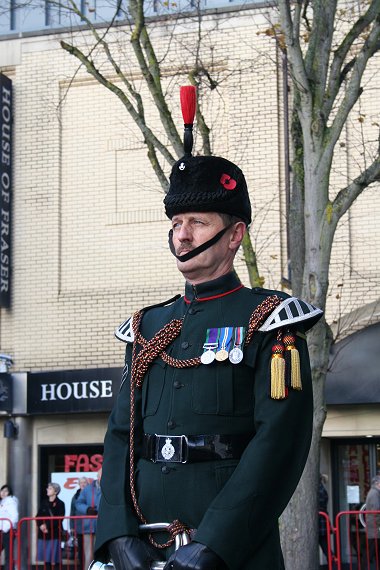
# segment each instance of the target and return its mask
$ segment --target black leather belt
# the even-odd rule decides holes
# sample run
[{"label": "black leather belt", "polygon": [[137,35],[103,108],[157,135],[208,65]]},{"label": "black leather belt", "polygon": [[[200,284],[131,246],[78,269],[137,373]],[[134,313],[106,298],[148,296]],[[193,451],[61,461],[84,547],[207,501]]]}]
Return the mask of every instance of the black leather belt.
[{"label": "black leather belt", "polygon": [[239,459],[251,438],[253,434],[219,435],[197,435],[193,436],[179,435],[170,435],[144,434],[144,441],[143,458],[147,459],[153,462],[187,463],[194,462],[209,461],[225,459]]}]

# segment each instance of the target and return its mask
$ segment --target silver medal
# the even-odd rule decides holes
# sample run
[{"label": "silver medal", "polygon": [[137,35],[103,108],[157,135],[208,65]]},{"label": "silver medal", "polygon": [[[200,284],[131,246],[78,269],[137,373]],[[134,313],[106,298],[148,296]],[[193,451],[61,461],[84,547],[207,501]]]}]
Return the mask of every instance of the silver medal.
[{"label": "silver medal", "polygon": [[215,358],[215,353],[211,350],[210,349],[206,351],[201,355],[201,362],[204,364],[209,364],[213,362]]},{"label": "silver medal", "polygon": [[161,450],[162,455],[165,460],[169,460],[173,457],[175,453],[175,449],[173,445],[171,443],[172,439],[167,438],[165,443]]},{"label": "silver medal", "polygon": [[240,363],[242,361],[243,357],[243,353],[241,349],[237,347],[235,347],[230,351],[229,355],[229,359],[231,363],[236,364]]}]

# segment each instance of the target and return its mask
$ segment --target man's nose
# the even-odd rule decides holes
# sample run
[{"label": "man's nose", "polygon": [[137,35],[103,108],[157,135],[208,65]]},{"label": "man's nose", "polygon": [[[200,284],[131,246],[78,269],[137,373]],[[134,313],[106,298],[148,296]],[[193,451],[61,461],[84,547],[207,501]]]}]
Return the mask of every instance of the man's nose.
[{"label": "man's nose", "polygon": [[179,241],[191,241],[192,239],[192,235],[189,226],[186,224],[182,224],[179,230],[178,229],[177,237]]}]

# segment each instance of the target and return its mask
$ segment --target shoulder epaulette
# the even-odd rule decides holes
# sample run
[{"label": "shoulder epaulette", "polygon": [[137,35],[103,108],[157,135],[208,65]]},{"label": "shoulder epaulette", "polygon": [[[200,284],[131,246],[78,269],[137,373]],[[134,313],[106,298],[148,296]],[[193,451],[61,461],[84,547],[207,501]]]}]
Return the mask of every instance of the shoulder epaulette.
[{"label": "shoulder epaulette", "polygon": [[[130,317],[120,325],[115,331],[115,337],[123,342],[128,343],[133,343],[134,339],[134,335],[132,327],[132,317]],[[177,295],[165,301],[145,307],[141,310],[144,312],[150,309],[164,306],[168,305],[172,303],[181,297],[178,293]]]},{"label": "shoulder epaulette", "polygon": [[[318,320],[324,312],[321,309],[317,308],[310,304],[295,297],[288,297],[277,306],[258,330],[262,332],[266,332],[280,328],[290,326],[303,321],[310,321],[312,318],[314,322]],[[308,329],[313,323],[309,322],[305,328]]]},{"label": "shoulder epaulette", "polygon": [[133,343],[134,339],[134,334],[132,328],[132,317],[130,317],[120,325],[115,331],[115,337],[123,342],[128,343]]}]

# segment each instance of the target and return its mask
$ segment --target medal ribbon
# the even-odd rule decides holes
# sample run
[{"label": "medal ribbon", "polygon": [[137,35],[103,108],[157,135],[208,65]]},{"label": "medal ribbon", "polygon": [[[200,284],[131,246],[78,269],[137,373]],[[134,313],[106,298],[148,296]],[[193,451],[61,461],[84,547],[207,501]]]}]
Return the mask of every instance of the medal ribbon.
[{"label": "medal ribbon", "polygon": [[245,333],[245,327],[236,327],[234,331],[235,332],[234,347],[240,347],[242,344],[244,339]]},{"label": "medal ribbon", "polygon": [[210,328],[212,329],[207,329],[207,332],[206,341],[203,346],[204,350],[214,350],[217,348],[220,331],[220,329],[214,328]]},{"label": "medal ribbon", "polygon": [[226,349],[229,345],[231,341],[233,332],[233,327],[222,327],[220,330],[219,340],[222,340],[220,341],[219,346],[220,350],[226,350]]}]

